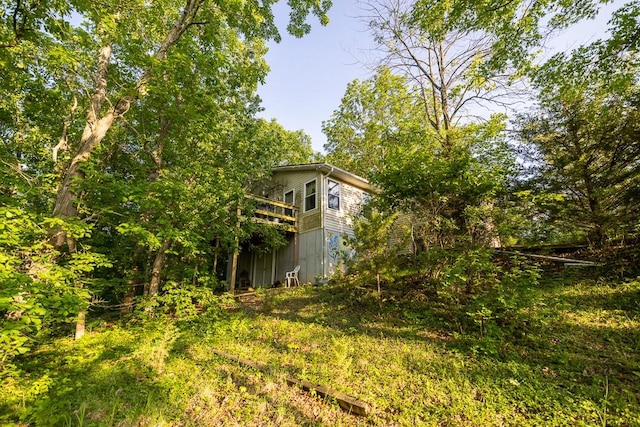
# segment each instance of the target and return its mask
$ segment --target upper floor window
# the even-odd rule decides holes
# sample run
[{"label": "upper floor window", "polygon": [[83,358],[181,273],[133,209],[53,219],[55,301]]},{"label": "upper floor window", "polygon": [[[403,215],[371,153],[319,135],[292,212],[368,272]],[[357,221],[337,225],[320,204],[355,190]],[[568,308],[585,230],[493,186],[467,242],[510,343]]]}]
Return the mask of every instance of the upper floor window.
[{"label": "upper floor window", "polygon": [[315,179],[305,184],[304,210],[306,212],[315,209],[317,205],[316,190],[316,181]]},{"label": "upper floor window", "polygon": [[367,192],[362,192],[362,203],[363,205],[367,205],[371,200],[371,198],[370,194],[366,193]]},{"label": "upper floor window", "polygon": [[340,185],[339,183],[329,179],[328,182],[328,207],[331,209],[340,210]]},{"label": "upper floor window", "polygon": [[[294,205],[294,190],[287,191],[289,192],[284,193],[284,203],[291,205]],[[294,213],[292,209],[285,208],[284,211],[284,215],[291,216],[293,216],[293,212]]]}]

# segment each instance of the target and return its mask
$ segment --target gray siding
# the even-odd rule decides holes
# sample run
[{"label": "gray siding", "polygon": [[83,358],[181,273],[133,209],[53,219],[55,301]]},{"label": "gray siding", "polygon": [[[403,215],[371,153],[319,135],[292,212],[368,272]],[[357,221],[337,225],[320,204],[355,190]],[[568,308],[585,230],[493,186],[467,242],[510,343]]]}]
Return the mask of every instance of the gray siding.
[{"label": "gray siding", "polygon": [[285,284],[286,272],[292,271],[295,267],[295,265],[293,265],[295,257],[294,256],[294,241],[292,236],[287,245],[277,250],[276,275],[275,280],[281,281],[281,284]]},{"label": "gray siding", "polygon": [[[284,194],[293,189],[294,191],[294,205],[299,206],[299,219],[301,232],[321,228],[322,224],[322,198],[323,188],[321,174],[315,171],[302,171],[294,173],[275,173],[272,180],[283,190],[278,190],[278,193],[271,196],[279,200],[284,200]],[[317,186],[316,191],[317,193],[316,208],[307,212],[304,211],[304,190],[305,184],[313,179],[317,179]]]},{"label": "gray siding", "polygon": [[325,275],[330,276],[339,271],[345,271],[344,265],[346,260],[354,256],[353,250],[350,244],[349,239],[354,237],[353,226],[353,220],[360,212],[362,205],[362,190],[358,188],[334,178],[326,177],[325,182],[329,179],[340,183],[340,209],[331,209],[328,205],[328,184],[325,184],[325,190],[323,193],[323,200],[325,224],[326,258]]},{"label": "gray siding", "polygon": [[[353,217],[359,213],[362,205],[362,189],[317,170],[298,170],[294,171],[276,171],[272,179],[274,185],[268,197],[277,200],[284,200],[284,193],[294,190],[294,203],[299,209],[299,263],[301,267],[299,274],[300,283],[314,282],[316,276],[330,276],[339,270],[343,270],[344,259],[354,254],[348,243],[348,238],[353,237]],[[271,282],[278,280],[284,283],[286,272],[294,269],[294,244],[292,238],[288,245],[278,250],[275,263],[275,275],[271,278],[267,264],[271,257],[257,255],[252,264],[259,271],[254,271],[253,277],[258,281],[263,281],[269,278]],[[328,209],[327,178],[340,183],[340,210]],[[316,178],[316,208],[307,212],[304,211],[305,184]]]},{"label": "gray siding", "polygon": [[[324,263],[324,245],[322,228],[323,212],[322,205],[323,184],[322,175],[316,171],[301,171],[294,173],[276,173],[272,179],[282,189],[281,194],[272,196],[283,200],[286,192],[294,189],[294,203],[299,209],[299,263],[301,267],[299,274],[299,279],[301,283],[309,282],[314,283],[316,275],[323,275]],[[289,245],[279,251],[276,276],[284,283],[285,273],[293,269],[294,252],[293,241]],[[313,179],[317,179],[316,190],[316,208],[307,212],[304,211],[304,190],[305,184]]]},{"label": "gray siding", "polygon": [[308,282],[314,283],[316,275],[323,275],[324,256],[323,255],[324,235],[323,230],[319,229],[299,234],[299,240],[299,260],[301,267],[299,274],[299,279],[301,283]]},{"label": "gray siding", "polygon": [[340,210],[328,208],[327,184],[324,185],[323,198],[324,213],[325,219],[324,224],[326,229],[332,231],[353,236],[353,218],[359,213],[362,206],[362,190],[333,178],[327,177],[325,182],[329,179],[340,183]]}]

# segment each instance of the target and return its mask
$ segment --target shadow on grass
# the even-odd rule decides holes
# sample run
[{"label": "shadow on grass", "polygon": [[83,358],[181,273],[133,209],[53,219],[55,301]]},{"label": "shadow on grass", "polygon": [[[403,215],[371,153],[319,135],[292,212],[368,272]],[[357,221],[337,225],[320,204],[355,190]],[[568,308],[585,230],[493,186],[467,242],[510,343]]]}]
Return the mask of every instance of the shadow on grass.
[{"label": "shadow on grass", "polygon": [[[493,295],[462,305],[445,304],[416,289],[386,288],[381,300],[372,291],[343,285],[302,289],[273,296],[262,296],[262,304],[248,305],[222,319],[196,321],[191,324],[152,324],[147,328],[107,331],[72,344],[46,348],[18,360],[21,369],[31,378],[32,394],[0,405],[0,413],[15,411],[15,415],[0,420],[45,425],[152,425],[164,422],[197,425],[226,422],[240,424],[264,417],[274,424],[283,423],[287,415],[292,425],[332,425],[335,419],[318,417],[308,409],[324,405],[322,401],[295,391],[273,389],[285,385],[276,373],[266,382],[259,373],[206,352],[208,336],[215,336],[216,327],[228,327],[234,321],[247,321],[245,326],[258,329],[261,319],[284,320],[295,324],[292,329],[317,326],[324,339],[348,337],[342,345],[357,345],[358,340],[381,337],[399,340],[380,350],[390,358],[403,341],[411,341],[416,350],[398,362],[396,377],[432,378],[437,374],[462,384],[459,389],[472,394],[470,404],[484,405],[499,398],[529,418],[540,412],[539,426],[556,412],[570,420],[572,411],[581,413],[579,421],[593,422],[589,414],[610,411],[622,421],[625,409],[640,417],[640,402],[636,381],[640,378],[640,330],[637,317],[638,287],[632,285],[608,286],[599,290],[592,284],[569,285],[567,280],[542,278],[540,287],[511,295],[518,303],[517,308],[488,316],[482,330],[472,312],[484,304],[491,306]],[[274,354],[297,353],[301,363],[314,360],[314,352],[333,351],[329,348],[306,348],[314,343],[290,343],[257,331],[226,335],[239,346],[245,340]],[[411,399],[423,384],[409,382],[410,388],[392,391],[383,411],[435,411],[439,405],[447,409],[447,396],[438,404],[410,408],[403,399]],[[442,356],[438,361],[429,359],[419,352],[422,342],[427,344]],[[304,375],[303,364],[280,367],[289,374]],[[360,365],[362,371],[348,378],[357,380],[373,375]],[[369,394],[385,393],[395,386],[386,383]],[[204,387],[211,388],[212,398],[204,395]],[[393,382],[395,377],[378,377]],[[448,367],[452,360],[459,367]]]},{"label": "shadow on grass", "polygon": [[32,386],[29,394],[25,396],[21,406],[24,410],[14,413],[13,422],[25,421],[31,424],[41,426],[72,425],[112,425],[123,420],[123,414],[152,414],[155,406],[163,406],[166,390],[156,382],[152,373],[126,361],[135,349],[134,343],[120,344],[111,342],[90,343],[91,337],[87,336],[76,347],[68,342],[67,348],[51,347],[39,351],[21,361],[20,367],[31,380]]},{"label": "shadow on grass", "polygon": [[[292,295],[270,301],[266,310],[244,309],[242,314],[256,322],[262,316],[310,325],[320,325],[341,334],[353,337],[385,337],[429,343],[440,347],[446,352],[458,353],[468,360],[466,373],[475,382],[501,388],[507,396],[512,395],[514,405],[521,405],[534,412],[545,402],[567,408],[581,401],[597,406],[594,413],[604,410],[596,405],[606,404],[607,395],[611,398],[612,411],[622,414],[629,408],[637,415],[640,411],[640,394],[637,390],[637,381],[640,376],[640,329],[638,325],[638,287],[629,285],[609,286],[599,293],[588,283],[574,284],[582,276],[578,273],[569,281],[556,274],[556,279],[542,278],[539,288],[523,290],[519,307],[502,316],[487,319],[482,336],[477,323],[469,313],[471,306],[448,306],[426,298],[422,301],[406,300],[389,292],[384,302],[372,297],[373,293],[340,286],[302,290]],[[287,351],[281,344],[265,341],[265,345],[277,352]],[[598,312],[603,310],[618,310],[614,315]]]},{"label": "shadow on grass", "polygon": [[334,425],[337,420],[348,425],[359,425],[363,421],[354,415],[343,413],[336,404],[321,399],[296,387],[287,385],[279,368],[269,372],[264,372],[212,353],[210,348],[195,334],[184,334],[176,341],[172,351],[173,356],[188,359],[198,366],[203,367],[202,375],[216,375],[227,389],[227,397],[234,396],[227,401],[225,410],[228,414],[226,422],[232,425],[244,425],[263,424],[265,419],[269,419],[268,425],[292,425],[301,426]]}]

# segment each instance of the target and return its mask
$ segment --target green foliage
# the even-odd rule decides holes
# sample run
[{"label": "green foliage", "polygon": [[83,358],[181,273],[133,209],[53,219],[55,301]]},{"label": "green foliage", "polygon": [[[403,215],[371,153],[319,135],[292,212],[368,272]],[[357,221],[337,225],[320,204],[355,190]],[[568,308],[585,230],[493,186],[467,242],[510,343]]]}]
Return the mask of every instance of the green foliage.
[{"label": "green foliage", "polygon": [[[56,338],[39,349],[38,353],[20,357],[17,361],[20,372],[4,377],[0,395],[0,422],[10,424],[60,425],[84,423],[99,425],[225,424],[294,426],[310,422],[326,425],[502,424],[524,426],[555,425],[634,425],[640,421],[640,402],[637,395],[640,281],[581,276],[528,276],[529,266],[512,259],[501,259],[505,289],[448,305],[430,297],[424,288],[390,284],[385,289],[385,300],[362,305],[370,291],[341,283],[320,287],[307,287],[269,295],[278,315],[261,306],[261,296],[253,305],[234,304],[214,322],[205,317],[186,322],[164,316],[128,324],[104,322],[95,325],[82,341]],[[329,400],[305,396],[299,388],[286,386],[285,377],[292,376],[336,389],[370,403],[374,410],[364,418],[345,413]],[[213,354],[212,348],[269,366],[268,372],[260,372]]]},{"label": "green foliage", "polygon": [[453,33],[472,34],[482,32],[490,36],[492,54],[484,68],[492,72],[515,67],[522,72],[528,69],[545,39],[548,35],[583,19],[595,18],[601,2],[597,1],[584,1],[580,2],[551,0],[519,1],[506,2],[490,1],[479,3],[471,1],[441,2],[430,0],[418,0],[413,6],[411,16],[412,23],[439,41]]},{"label": "green foliage", "polygon": [[[305,162],[312,154],[309,138],[301,132],[287,132],[279,124],[254,117],[259,110],[258,85],[267,76],[266,41],[281,38],[272,13],[277,1],[140,1],[95,3],[83,1],[3,2],[0,11],[0,201],[3,215],[19,217],[0,224],[4,240],[0,255],[3,279],[2,300],[3,325],[8,331],[6,361],[35,342],[35,335],[49,333],[69,321],[96,296],[103,307],[117,306],[123,296],[131,297],[154,281],[155,290],[165,278],[171,281],[161,306],[191,317],[189,293],[196,302],[207,298],[197,290],[175,285],[204,278],[211,259],[230,249],[237,234],[251,233],[253,229],[236,230],[235,207],[242,204],[245,189],[268,176],[272,168],[282,162]],[[326,25],[331,1],[290,0],[291,19],[287,30],[300,37],[310,30],[307,20],[313,15]],[[45,243],[54,235],[61,237],[54,248]],[[268,236],[277,243],[278,236]]]},{"label": "green foliage", "polygon": [[[381,67],[373,78],[363,82],[355,81],[349,84],[340,106],[323,126],[327,139],[328,160],[368,178],[382,190],[377,196],[379,207],[384,212],[395,212],[399,210],[408,216],[413,223],[414,239],[421,249],[433,246],[447,246],[459,239],[469,239],[473,243],[493,243],[498,237],[499,226],[496,222],[500,212],[499,200],[506,194],[510,180],[516,176],[515,154],[506,141],[506,117],[497,113],[484,122],[445,126],[440,123],[443,115],[452,121],[455,115],[432,105],[425,107],[424,91],[407,78],[395,75],[387,68]],[[431,114],[429,108],[435,108],[436,113]]]},{"label": "green foliage", "polygon": [[[529,290],[539,286],[540,272],[539,268],[535,265],[516,258],[511,258],[501,267],[489,268],[482,272],[484,276],[483,291],[472,296],[469,300],[466,313],[478,328],[480,340],[473,349],[489,355],[498,356],[502,338],[506,336],[517,336],[522,333],[521,329],[523,325],[519,314],[533,303],[529,294]],[[473,270],[478,281],[478,272],[482,267],[476,266]],[[488,274],[493,276],[487,281]]]},{"label": "green foliage", "polygon": [[398,209],[409,215],[414,225],[414,239],[418,242],[419,250],[436,246],[447,247],[457,242],[468,241],[473,244],[488,244],[498,238],[495,220],[498,210],[497,204],[507,191],[509,181],[514,175],[514,162],[512,152],[504,142],[502,130],[504,125],[501,118],[497,118],[484,125],[475,125],[460,129],[457,145],[445,156],[438,144],[431,147],[416,147],[410,150],[399,149],[394,151],[385,170],[374,175],[374,181],[382,190],[379,198],[385,209],[394,210]]},{"label": "green foliage", "polygon": [[[3,219],[0,223],[0,280],[3,284],[0,291],[0,373],[10,369],[12,360],[17,355],[26,353],[57,329],[75,320],[77,313],[88,306],[91,298],[91,291],[82,285],[92,284],[91,272],[99,268],[110,267],[111,264],[104,255],[93,252],[86,248],[63,258],[46,243],[46,229],[54,220],[47,218],[41,219],[24,209],[11,207],[0,207],[0,215]],[[87,228],[78,223],[65,223],[65,227],[77,234],[88,233]]]},{"label": "green foliage", "polygon": [[[637,161],[635,104],[637,100],[637,62],[638,7],[634,2],[617,9],[611,21],[611,38],[577,50],[570,56],[558,54],[540,68],[531,65],[549,31],[563,29],[580,20],[594,18],[600,6],[599,2],[582,2],[578,8],[571,2],[545,1],[472,4],[468,2],[435,2],[428,0],[402,3],[380,0],[371,5],[371,30],[380,49],[386,54],[383,62],[410,79],[410,84],[398,77],[383,79],[382,72],[364,86],[355,81],[349,88],[341,106],[324,130],[329,137],[330,154],[346,164],[364,163],[364,173],[371,173],[392,206],[415,205],[416,196],[422,196],[421,211],[411,212],[431,221],[423,228],[436,231],[426,244],[451,245],[451,241],[468,234],[473,242],[496,240],[496,233],[515,242],[547,234],[551,239],[562,240],[585,236],[598,243],[609,237],[622,238],[635,227]],[[509,98],[510,85],[528,74],[540,91],[540,109],[521,121],[520,138],[533,147],[534,164],[540,164],[536,198],[547,201],[537,209],[529,210],[528,225],[535,229],[537,222],[545,221],[544,229],[508,236],[512,220],[525,220],[519,197],[506,198],[507,183],[516,178],[512,152],[505,143],[503,119],[493,118],[485,127],[473,114],[461,120],[474,102],[485,107]],[[547,203],[557,194],[565,194],[565,203]],[[492,155],[485,157],[476,150],[484,145]],[[417,139],[406,145],[407,136],[416,133]],[[404,86],[404,92],[389,89]],[[380,158],[383,167],[374,163]],[[541,192],[551,197],[539,197]]]},{"label": "green foliage", "polygon": [[393,282],[397,274],[397,267],[396,260],[398,252],[404,250],[408,232],[397,225],[398,213],[389,215],[373,210],[370,214],[357,220],[354,225],[355,238],[350,242],[356,253],[356,258],[348,260],[350,270],[356,274],[357,281],[366,285],[375,284],[379,295],[382,283]]},{"label": "green foliage", "polygon": [[232,301],[231,296],[227,295],[221,296],[214,293],[214,289],[208,286],[194,285],[190,283],[180,283],[173,281],[168,281],[164,283],[161,295],[150,297],[143,297],[136,306],[137,314],[143,318],[153,318],[164,315],[176,319],[188,321],[193,321],[201,315],[213,322],[220,314],[220,309],[223,304]]},{"label": "green foliage", "polygon": [[637,143],[640,132],[638,127],[639,97],[637,52],[630,51],[620,57],[610,55],[608,41],[596,43],[576,50],[569,55],[557,54],[540,69],[536,80],[540,95],[539,109],[531,114],[521,116],[518,124],[520,141],[527,148],[536,167],[532,188],[539,193],[563,194],[563,198],[553,210],[539,210],[551,220],[560,220],[567,229],[579,231],[595,244],[600,245],[610,238],[620,238],[630,234],[636,225],[639,209],[637,191],[639,176],[640,147]]},{"label": "green foliage", "polygon": [[544,242],[548,244],[569,244],[573,242],[580,242],[585,240],[585,236],[574,221],[563,220],[570,216],[565,213],[565,195],[561,193],[542,192],[529,190],[513,191],[503,203],[503,208],[499,215],[498,222],[501,236],[507,236],[503,240],[504,246],[513,246],[518,244],[535,245]]},{"label": "green foliage", "polygon": [[383,170],[392,160],[390,156],[394,149],[425,144],[429,134],[423,123],[424,112],[421,108],[419,98],[414,94],[407,78],[395,75],[387,68],[381,67],[372,78],[364,81],[356,80],[348,84],[340,106],[327,121],[323,122],[323,129],[328,141],[324,148],[328,153],[326,161],[364,177],[370,177],[373,173]]},{"label": "green foliage", "polygon": [[310,137],[302,131],[287,131],[274,120],[270,122],[259,120],[256,124],[257,129],[252,139],[253,148],[269,149],[273,152],[268,156],[260,156],[267,159],[268,164],[276,166],[290,164],[300,164],[309,163],[314,155]]}]

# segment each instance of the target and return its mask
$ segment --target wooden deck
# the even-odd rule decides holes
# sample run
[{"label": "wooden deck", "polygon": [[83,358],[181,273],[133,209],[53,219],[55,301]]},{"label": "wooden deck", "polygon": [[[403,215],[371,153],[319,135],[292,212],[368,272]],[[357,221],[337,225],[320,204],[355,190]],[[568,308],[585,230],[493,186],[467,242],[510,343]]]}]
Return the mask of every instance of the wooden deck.
[{"label": "wooden deck", "polygon": [[[243,215],[240,207],[237,208],[237,221],[236,228],[240,228],[242,221],[250,221],[268,224],[288,232],[294,233],[294,265],[298,264],[299,227],[298,220],[299,208],[295,206],[276,200],[266,198],[246,193],[245,197],[255,203],[255,209],[252,209],[252,215]],[[236,290],[237,272],[237,264],[240,247],[238,234],[236,234],[231,268],[230,289],[233,294]]]},{"label": "wooden deck", "polygon": [[273,225],[285,230],[296,233],[298,232],[298,218],[299,208],[295,206],[283,202],[249,194],[244,197],[256,201],[256,208],[252,217],[248,218],[249,220]]}]

